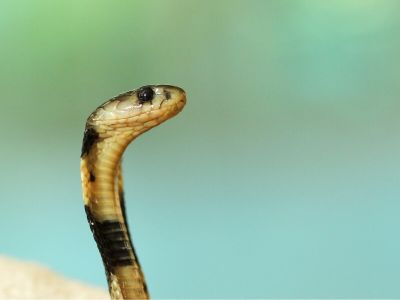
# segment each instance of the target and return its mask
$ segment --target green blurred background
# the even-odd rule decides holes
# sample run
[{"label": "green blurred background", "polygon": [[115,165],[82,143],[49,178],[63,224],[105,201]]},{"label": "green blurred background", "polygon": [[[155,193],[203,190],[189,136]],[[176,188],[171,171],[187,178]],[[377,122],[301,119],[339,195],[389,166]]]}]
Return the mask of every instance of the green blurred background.
[{"label": "green blurred background", "polygon": [[231,297],[400,297],[400,184],[399,180],[400,158],[400,100],[400,1],[321,1],[3,1],[0,5],[0,87],[1,96],[0,250],[3,254],[40,262],[68,276],[106,287],[103,267],[84,214],[79,175],[79,156],[85,119],[98,104],[119,93],[150,83],[167,83],[181,86],[187,91],[188,103],[181,115],[139,138],[126,152],[124,166],[128,213],[135,243],[152,295],[157,298]]}]

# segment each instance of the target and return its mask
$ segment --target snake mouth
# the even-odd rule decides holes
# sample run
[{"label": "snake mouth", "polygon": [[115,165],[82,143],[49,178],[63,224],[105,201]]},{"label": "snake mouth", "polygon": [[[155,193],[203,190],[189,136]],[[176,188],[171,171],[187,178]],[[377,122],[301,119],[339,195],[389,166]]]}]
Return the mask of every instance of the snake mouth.
[{"label": "snake mouth", "polygon": [[160,102],[159,109],[162,109],[167,105],[175,106],[179,113],[183,107],[186,103],[186,92],[181,88],[175,86],[169,85],[157,85],[156,87],[155,85],[156,94],[162,95],[164,97],[163,98]]},{"label": "snake mouth", "polygon": [[186,94],[184,91],[181,97],[178,102],[179,103],[183,104],[183,106],[186,102]]}]

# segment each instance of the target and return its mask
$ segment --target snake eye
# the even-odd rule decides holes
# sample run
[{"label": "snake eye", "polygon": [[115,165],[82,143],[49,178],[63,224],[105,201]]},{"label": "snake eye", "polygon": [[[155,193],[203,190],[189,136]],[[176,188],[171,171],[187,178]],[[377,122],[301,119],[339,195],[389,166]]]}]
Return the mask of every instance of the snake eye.
[{"label": "snake eye", "polygon": [[146,102],[148,102],[152,100],[154,96],[154,92],[152,88],[148,86],[146,86],[141,88],[140,88],[137,95],[138,99],[140,104],[142,104]]}]

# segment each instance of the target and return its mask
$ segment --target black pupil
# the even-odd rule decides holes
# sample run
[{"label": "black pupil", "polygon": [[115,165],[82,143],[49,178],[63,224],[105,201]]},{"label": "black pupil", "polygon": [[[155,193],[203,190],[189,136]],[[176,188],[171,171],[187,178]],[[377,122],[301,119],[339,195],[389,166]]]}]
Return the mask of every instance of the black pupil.
[{"label": "black pupil", "polygon": [[154,92],[151,87],[142,87],[138,92],[138,98],[140,103],[143,103],[148,102],[152,100],[154,96]]}]

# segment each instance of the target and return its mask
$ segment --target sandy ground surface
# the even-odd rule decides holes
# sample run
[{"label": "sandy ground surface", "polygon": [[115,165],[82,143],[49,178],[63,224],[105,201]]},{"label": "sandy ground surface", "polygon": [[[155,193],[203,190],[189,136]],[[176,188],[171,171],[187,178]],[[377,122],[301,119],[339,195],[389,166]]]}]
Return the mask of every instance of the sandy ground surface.
[{"label": "sandy ground surface", "polygon": [[85,284],[74,280],[68,279],[52,271],[45,267],[35,263],[16,260],[16,259],[0,256],[0,299],[110,299],[106,290]]}]

